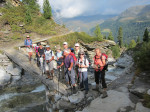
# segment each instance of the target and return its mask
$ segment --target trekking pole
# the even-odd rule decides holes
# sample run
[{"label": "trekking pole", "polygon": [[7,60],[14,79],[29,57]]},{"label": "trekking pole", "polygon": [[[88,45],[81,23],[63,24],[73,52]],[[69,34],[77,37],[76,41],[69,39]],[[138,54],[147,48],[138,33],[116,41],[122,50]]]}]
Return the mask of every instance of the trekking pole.
[{"label": "trekking pole", "polygon": [[59,71],[58,82],[58,95],[59,93],[59,86],[60,74],[61,68],[60,66]]}]

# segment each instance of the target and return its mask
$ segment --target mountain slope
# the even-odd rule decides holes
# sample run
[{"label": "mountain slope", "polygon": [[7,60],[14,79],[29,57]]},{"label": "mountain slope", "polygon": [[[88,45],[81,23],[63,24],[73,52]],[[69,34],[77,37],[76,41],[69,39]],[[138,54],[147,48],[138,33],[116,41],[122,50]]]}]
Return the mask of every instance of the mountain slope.
[{"label": "mountain slope", "polygon": [[72,18],[63,18],[62,22],[63,20],[63,22],[66,26],[67,27],[72,30],[76,31],[80,31],[89,32],[91,28],[95,27],[97,24],[100,24],[104,22],[104,20],[106,20],[110,18],[117,16],[115,15],[91,15],[89,16],[80,16]]},{"label": "mountain slope", "polygon": [[[112,31],[114,36],[115,36],[115,41],[116,39],[118,34],[118,30],[120,26],[123,28],[123,32],[124,40],[126,40],[128,42],[132,39],[136,39],[139,35],[142,38],[144,31],[146,27],[149,29],[150,29],[150,5],[147,5],[143,6],[138,6],[132,7],[123,12],[118,16],[114,18],[107,20],[101,24],[100,23],[101,30],[102,28],[102,33],[108,35],[108,32],[107,33],[106,30],[107,28],[107,32],[108,31]],[[95,31],[94,30],[94,29],[95,28],[91,29],[91,32]]]}]

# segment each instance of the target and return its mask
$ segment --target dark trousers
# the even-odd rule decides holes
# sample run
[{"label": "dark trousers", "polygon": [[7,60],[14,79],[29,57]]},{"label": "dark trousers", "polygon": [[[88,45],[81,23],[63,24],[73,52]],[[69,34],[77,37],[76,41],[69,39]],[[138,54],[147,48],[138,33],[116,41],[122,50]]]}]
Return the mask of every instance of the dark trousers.
[{"label": "dark trousers", "polygon": [[95,71],[95,80],[96,84],[99,84],[100,81],[102,84],[103,89],[104,88],[108,88],[107,87],[105,79],[105,71],[104,70],[102,71]]}]

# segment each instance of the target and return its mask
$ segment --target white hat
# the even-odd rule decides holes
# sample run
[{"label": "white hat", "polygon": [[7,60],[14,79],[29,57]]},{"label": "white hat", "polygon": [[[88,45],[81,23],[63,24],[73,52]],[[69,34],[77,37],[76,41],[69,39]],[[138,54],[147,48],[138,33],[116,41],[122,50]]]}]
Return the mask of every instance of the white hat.
[{"label": "white hat", "polygon": [[64,42],[63,45],[68,45],[68,43],[66,42]]},{"label": "white hat", "polygon": [[79,43],[77,43],[74,45],[79,47],[80,46]]},{"label": "white hat", "polygon": [[50,48],[50,46],[48,45],[46,45],[46,48]]}]

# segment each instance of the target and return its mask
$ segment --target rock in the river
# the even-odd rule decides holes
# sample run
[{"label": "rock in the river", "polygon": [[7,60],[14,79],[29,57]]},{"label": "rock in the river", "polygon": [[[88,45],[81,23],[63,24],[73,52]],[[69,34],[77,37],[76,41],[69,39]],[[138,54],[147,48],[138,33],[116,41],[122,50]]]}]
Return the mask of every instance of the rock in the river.
[{"label": "rock in the river", "polygon": [[21,75],[15,75],[17,76],[12,76],[12,83],[14,83],[19,80],[21,79]]},{"label": "rock in the river", "polygon": [[77,93],[72,95],[68,97],[71,103],[76,104],[80,102],[84,99],[84,93],[82,91],[78,91]]},{"label": "rock in the river", "polygon": [[6,73],[6,71],[2,68],[0,68],[0,86],[1,86],[5,85],[9,83],[11,78],[11,75]]},{"label": "rock in the river", "polygon": [[77,107],[73,104],[67,101],[61,100],[59,100],[56,105],[57,105],[57,109],[68,109],[68,110],[76,108]]},{"label": "rock in the river", "polygon": [[119,58],[115,64],[117,66],[122,68],[126,68],[127,67],[133,63],[133,58],[130,56],[126,54],[125,54]]},{"label": "rock in the river", "polygon": [[104,99],[98,98],[92,101],[90,105],[83,110],[82,112],[116,112],[119,110],[117,109],[123,108],[128,106],[133,108],[134,106],[134,105],[130,99],[129,98],[129,94],[125,93],[112,90],[108,91],[108,97]]},{"label": "rock in the river", "polygon": [[21,74],[21,69],[19,67],[13,68],[13,64],[9,64],[11,65],[8,65],[6,69],[7,73],[8,73],[14,76],[20,76]]},{"label": "rock in the river", "polygon": [[150,95],[150,88],[147,92],[148,95]]},{"label": "rock in the river", "polygon": [[137,103],[136,106],[135,112],[150,112],[150,109],[143,106],[142,103]]}]

